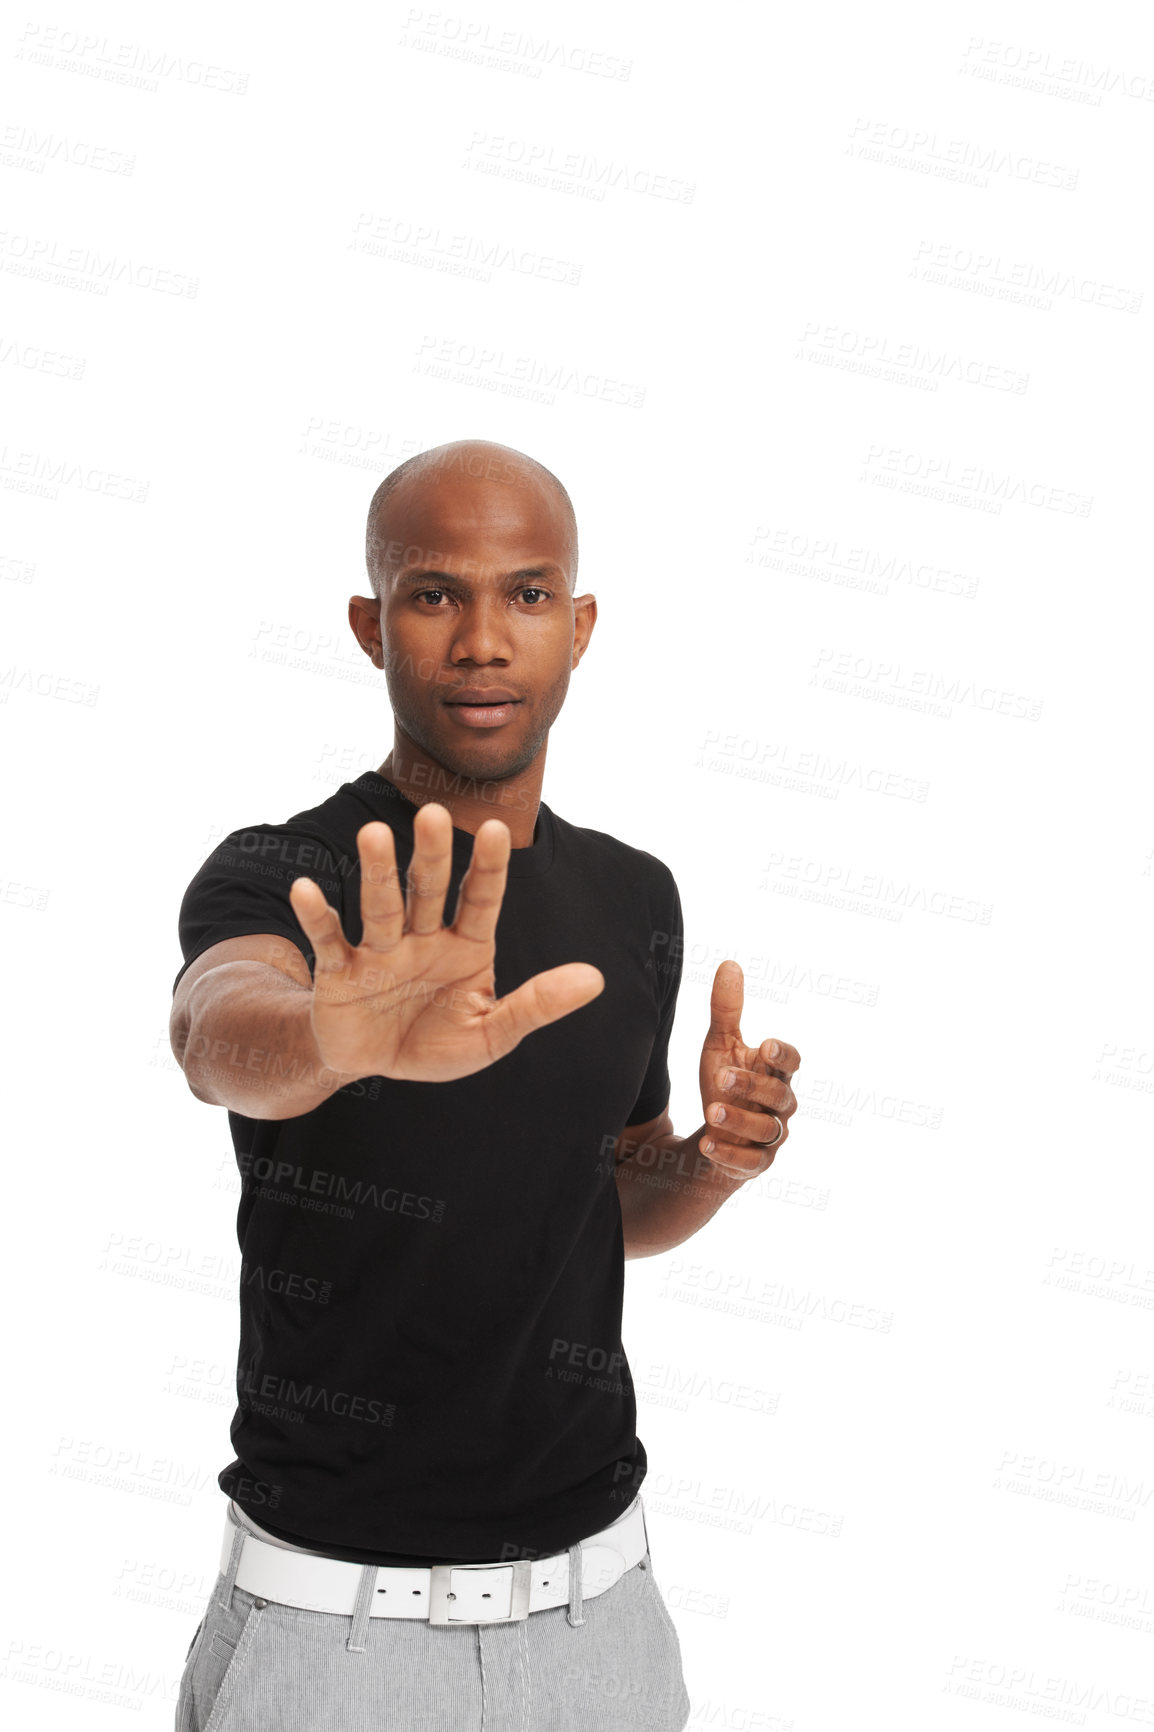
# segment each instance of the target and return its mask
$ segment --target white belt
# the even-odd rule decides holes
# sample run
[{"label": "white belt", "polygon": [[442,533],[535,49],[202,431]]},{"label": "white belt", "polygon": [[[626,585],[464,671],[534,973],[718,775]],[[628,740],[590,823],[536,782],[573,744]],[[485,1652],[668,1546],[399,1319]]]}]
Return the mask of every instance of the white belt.
[{"label": "white belt", "polygon": [[[565,1551],[543,1559],[484,1564],[440,1564],[425,1567],[377,1566],[370,1616],[423,1619],[433,1624],[521,1621],[532,1612],[569,1604],[569,1553]],[[246,1532],[234,1584],[261,1599],[315,1611],[353,1615],[364,1565],[286,1550]],[[648,1544],[640,1495],[612,1525],[581,1542],[581,1586],[584,1599],[602,1594],[645,1556]],[[237,1525],[227,1510],[220,1566],[222,1575],[227,1571]]]}]

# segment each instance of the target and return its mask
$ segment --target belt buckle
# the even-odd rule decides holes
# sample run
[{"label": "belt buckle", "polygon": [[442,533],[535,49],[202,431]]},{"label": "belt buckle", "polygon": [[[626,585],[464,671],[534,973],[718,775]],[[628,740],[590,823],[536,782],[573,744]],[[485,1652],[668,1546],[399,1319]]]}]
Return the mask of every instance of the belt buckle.
[{"label": "belt buckle", "polygon": [[[500,1564],[482,1564],[462,1565],[440,1564],[430,1566],[430,1607],[428,1620],[430,1624],[507,1622],[525,1620],[529,1613],[531,1582],[531,1560],[522,1559]],[[451,1608],[456,1597],[452,1590],[452,1576],[456,1574],[511,1570],[510,1589],[510,1609],[508,1614],[499,1614],[491,1618],[453,1618]]]}]

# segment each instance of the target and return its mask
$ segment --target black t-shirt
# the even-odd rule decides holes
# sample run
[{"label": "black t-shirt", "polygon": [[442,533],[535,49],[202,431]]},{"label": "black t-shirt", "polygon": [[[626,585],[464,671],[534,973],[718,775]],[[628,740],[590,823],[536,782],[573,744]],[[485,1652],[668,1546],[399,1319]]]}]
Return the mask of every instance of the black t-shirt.
[{"label": "black t-shirt", "polygon": [[[667,1051],[680,980],[682,917],[676,882],[664,862],[611,836],[566,822],[541,802],[532,846],[512,850],[496,933],[495,994],[501,997],[544,968],[582,960],[602,970],[604,992],[474,1075],[441,1084],[361,1078],[294,1119],[262,1120],[227,1114],[243,1188],[238,1212],[240,1325],[233,1462],[219,1474],[219,1487],[271,1533],[322,1553],[381,1565],[547,1556],[608,1525],[632,1502],[647,1472],[630,1371],[622,1345],[623,1233],[610,1143],[626,1126],[657,1118],[669,1102]],[[188,884],[178,916],[184,967],[215,942],[240,934],[279,933],[315,960],[287,896],[292,879],[303,874],[319,883],[352,944],[362,937],[356,831],[372,819],[390,824],[401,869],[411,860],[414,804],[377,773],[369,771],[289,821],[232,831]],[[474,837],[456,827],[445,918],[451,920]]]}]

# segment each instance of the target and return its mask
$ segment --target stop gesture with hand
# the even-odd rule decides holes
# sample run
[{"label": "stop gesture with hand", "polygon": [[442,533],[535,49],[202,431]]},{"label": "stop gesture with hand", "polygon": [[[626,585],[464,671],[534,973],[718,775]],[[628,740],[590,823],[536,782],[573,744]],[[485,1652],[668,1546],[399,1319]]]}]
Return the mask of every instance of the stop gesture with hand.
[{"label": "stop gesture with hand", "polygon": [[453,826],[447,807],[431,801],[414,814],[412,858],[404,875],[397,865],[393,832],[382,820],[367,823],[356,833],[361,875],[362,940],[356,947],[345,938],[340,916],[313,879],[297,877],[288,890],[293,910],[316,955],[310,1021],[319,1056],[326,1068],[352,1079],[377,1075],[398,1080],[440,1082],[468,1076],[496,1062],[529,1035],[590,1002],[604,989],[604,977],[594,965],[575,961],[545,969],[499,999],[495,995],[495,933],[507,882],[511,835],[502,819],[486,819],[477,830],[452,922],[445,924],[445,902],[451,879]]}]

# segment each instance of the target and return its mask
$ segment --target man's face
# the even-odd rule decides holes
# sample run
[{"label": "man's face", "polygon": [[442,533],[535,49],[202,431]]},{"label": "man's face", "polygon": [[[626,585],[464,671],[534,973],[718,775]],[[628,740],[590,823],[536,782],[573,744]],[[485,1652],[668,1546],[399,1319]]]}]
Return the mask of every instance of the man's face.
[{"label": "man's face", "polygon": [[[569,519],[555,492],[532,474],[504,464],[505,479],[476,479],[456,473],[419,473],[403,481],[386,502],[376,524],[381,594],[380,623],[384,669],[394,716],[406,734],[436,762],[456,774],[493,780],[516,775],[535,761],[565,700],[570,674],[586,644],[596,613],[593,597],[579,598],[576,609],[569,582],[575,555]],[[493,691],[511,694],[511,702],[482,702]],[[463,693],[478,694],[481,704],[461,704]]]}]

